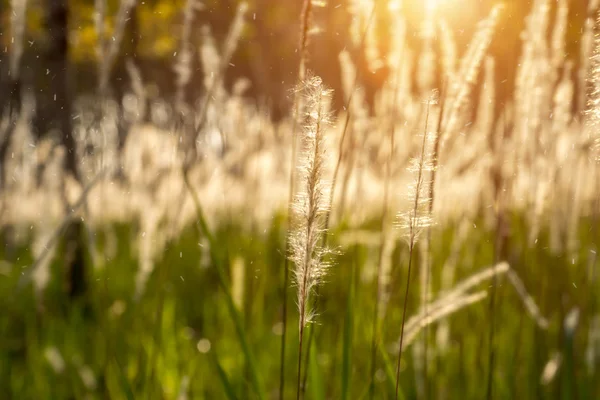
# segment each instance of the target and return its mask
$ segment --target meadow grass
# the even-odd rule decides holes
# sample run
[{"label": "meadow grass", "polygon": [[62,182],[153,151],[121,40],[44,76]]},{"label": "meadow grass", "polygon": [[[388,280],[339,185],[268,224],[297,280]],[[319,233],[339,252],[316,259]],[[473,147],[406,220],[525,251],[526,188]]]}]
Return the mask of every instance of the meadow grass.
[{"label": "meadow grass", "polygon": [[[120,224],[99,232],[98,245],[102,251],[106,235],[117,235],[118,245],[105,269],[92,271],[90,295],[73,303],[64,293],[60,257],[54,258],[51,267],[53,277],[44,297],[44,309],[40,310],[33,290],[13,291],[23,266],[32,261],[31,251],[25,245],[2,257],[16,261],[16,267],[2,280],[2,391],[28,398],[66,397],[125,398],[145,393],[152,398],[176,398],[181,391],[191,398],[223,398],[230,392],[238,398],[260,398],[252,373],[259,375],[264,396],[272,397],[277,391],[279,365],[280,305],[278,292],[280,252],[286,234],[280,217],[265,231],[248,231],[232,222],[224,224],[214,232],[217,252],[228,276],[221,276],[215,268],[199,265],[204,250],[198,246],[198,231],[191,225],[165,249],[155,268],[167,271],[164,275],[154,274],[149,278],[144,296],[135,301],[130,294],[135,291],[136,257],[131,245],[132,227]],[[513,215],[510,263],[550,322],[547,329],[540,328],[528,314],[521,299],[505,278],[498,277],[496,352],[494,390],[499,398],[570,397],[577,391],[580,397],[593,398],[599,394],[594,375],[585,359],[587,334],[598,299],[598,286],[586,276],[590,254],[579,254],[574,264],[568,257],[548,253],[548,235],[544,231],[534,248],[523,247],[521,240],[527,238],[527,223],[522,216]],[[373,298],[370,294],[376,285],[370,256],[377,247],[355,243],[338,255],[320,294],[319,329],[310,351],[314,352],[306,392],[310,398],[341,398],[345,390],[353,399],[369,393]],[[451,314],[445,331],[434,321],[430,340],[429,392],[434,396],[482,398],[485,389],[487,342],[487,305],[480,302]],[[433,231],[432,265],[447,258],[451,251],[458,251],[456,275],[459,281],[493,262],[493,232],[482,228],[470,228],[468,242],[452,250],[452,227]],[[391,329],[383,331],[374,387],[376,398],[393,398],[395,371],[382,356],[394,347],[397,337]],[[232,304],[221,280],[231,280],[230,265],[234,257],[242,257],[246,266],[241,302]],[[418,391],[412,357],[406,356],[401,366],[400,393],[405,398],[413,398]],[[543,371],[555,352],[563,353],[563,363],[553,378],[541,384]],[[385,326],[399,327],[402,320],[401,310],[391,306],[385,316]],[[578,309],[581,317],[571,333],[566,331],[563,321],[571,310]],[[55,349],[62,360],[63,367],[55,370],[45,357],[49,348]],[[589,220],[583,220],[580,238],[583,244],[599,240],[588,232]],[[409,315],[416,315],[420,298],[416,292],[409,293]],[[441,270],[432,268],[432,291],[441,289]],[[156,327],[156,304],[158,296],[164,296],[163,317]],[[404,282],[407,272],[394,260],[392,270],[397,279]],[[153,381],[145,378],[148,361],[156,353]],[[395,241],[395,254],[409,250],[402,241]],[[390,303],[402,304],[402,294],[390,293]],[[288,337],[290,348],[298,339],[298,332],[292,329]],[[286,380],[295,381],[295,369],[287,368]],[[294,385],[287,385],[285,398],[295,396]],[[285,362],[294,366],[296,355],[290,351]],[[333,245],[344,232],[342,228],[330,238]],[[487,290],[489,283],[479,283],[472,291]],[[295,316],[290,315],[289,326],[296,326]],[[252,362],[245,354],[250,350],[256,359]],[[83,379],[86,370],[93,379]],[[365,229],[377,227],[376,220]]]},{"label": "meadow grass", "polygon": [[[77,145],[79,180],[62,169],[66,150],[49,137],[33,144],[29,114],[18,115],[7,146],[11,155],[3,165],[11,178],[2,189],[0,292],[0,392],[16,398],[316,399],[539,398],[599,398],[600,326],[597,269],[600,206],[599,123],[600,41],[594,34],[596,3],[591,2],[577,63],[564,50],[569,3],[560,0],[553,15],[549,1],[535,0],[524,30],[522,55],[516,64],[514,92],[506,102],[496,104],[496,65],[488,50],[503,21],[504,5],[493,6],[459,59],[443,16],[430,9],[423,22],[423,46],[416,56],[407,39],[408,29],[402,9],[387,7],[394,20],[388,55],[380,56],[371,23],[381,9],[367,0],[364,14],[357,4],[349,41],[364,54],[371,70],[384,63],[391,73],[368,104],[361,74],[347,51],[340,55],[345,106],[332,113],[327,83],[310,71],[309,39],[318,29],[318,2],[306,0],[300,18],[299,68],[291,113],[277,123],[244,96],[244,81],[226,89],[225,73],[238,46],[250,7],[241,3],[224,42],[218,44],[206,26],[199,55],[204,71],[204,95],[197,106],[185,103],[183,92],[189,80],[190,27],[194,3],[185,3],[176,105],[151,101],[152,126],[138,121],[141,105],[128,107],[104,94],[117,44],[99,44],[97,53],[110,55],[99,67],[102,118],[93,118],[85,102],[76,103],[79,118],[72,135]],[[134,65],[130,63],[135,99],[146,97]],[[121,120],[132,122],[124,146],[118,145]],[[133,2],[121,2],[120,25]]]}]

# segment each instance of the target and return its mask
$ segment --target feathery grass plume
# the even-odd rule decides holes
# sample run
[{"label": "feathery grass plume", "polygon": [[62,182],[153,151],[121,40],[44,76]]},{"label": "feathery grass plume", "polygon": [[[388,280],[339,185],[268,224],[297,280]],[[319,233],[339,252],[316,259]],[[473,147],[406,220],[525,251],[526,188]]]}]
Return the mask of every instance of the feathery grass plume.
[{"label": "feathery grass plume", "polygon": [[571,112],[573,95],[575,94],[574,85],[571,76],[573,69],[573,61],[567,61],[563,66],[563,72],[558,83],[554,94],[553,101],[552,126],[550,132],[550,136],[544,144],[546,146],[552,146],[552,154],[557,154],[557,143],[562,135],[568,132],[573,117]]},{"label": "feathery grass plume", "polygon": [[405,345],[407,346],[413,342],[420,330],[424,328],[428,325],[439,320],[447,315],[475,302],[482,300],[487,296],[487,292],[478,292],[474,294],[469,294],[468,291],[487,280],[494,279],[501,275],[507,275],[517,294],[522,301],[528,312],[540,329],[548,329],[548,323],[547,318],[543,317],[537,305],[514,270],[505,262],[501,262],[493,266],[484,269],[460,282],[447,292],[442,294],[439,298],[423,307],[413,316],[406,322],[406,334]]},{"label": "feathery grass plume", "polygon": [[475,123],[476,127],[475,131],[485,135],[486,138],[491,137],[494,124],[495,91],[494,75],[495,65],[495,60],[489,56],[485,58],[484,69],[484,83],[480,94],[479,103],[476,122]]},{"label": "feathery grass plume", "polygon": [[[589,94],[587,101],[586,116],[585,121],[587,133],[587,140],[590,144],[590,157],[592,162],[595,162],[592,172],[595,184],[593,188],[595,194],[600,193],[600,135],[599,131],[600,125],[600,34],[596,34],[590,47],[593,47],[593,56],[588,60],[591,65],[588,70],[584,71]],[[592,207],[592,213],[594,222],[594,226],[598,226],[598,219],[600,216],[600,198],[596,196],[597,197]],[[598,257],[597,253],[598,249],[593,249],[593,261],[590,268],[592,277],[591,281],[595,284],[595,269]],[[596,0],[589,4],[588,14],[590,14],[598,8],[600,1]],[[591,16],[586,19],[592,23],[592,33],[594,28],[600,27],[600,15],[598,15],[594,24]],[[597,229],[593,231],[597,235]],[[592,327],[590,327],[590,335],[592,331]],[[598,319],[597,315],[594,319]]]},{"label": "feathery grass plume", "polygon": [[[303,100],[299,90],[296,90],[294,97],[294,112],[292,116],[293,122],[291,136],[291,151],[289,177],[288,204],[288,215],[287,222],[288,232],[291,231],[293,208],[294,203],[293,199],[295,190],[296,171],[295,170],[297,154],[297,139],[298,119],[304,107]],[[300,57],[298,69],[298,85],[302,84],[305,80],[306,76],[306,65],[308,58],[308,46],[309,36],[311,32],[311,25],[313,4],[321,6],[325,3],[312,0],[304,0],[300,17],[299,53]],[[284,398],[285,374],[285,354],[287,326],[287,292],[289,277],[289,255],[291,246],[290,237],[286,237],[285,256],[282,289],[282,328],[280,358],[280,372],[279,395],[280,400]],[[298,373],[300,375],[300,367]]]},{"label": "feathery grass plume", "polygon": [[[523,48],[515,83],[515,139],[521,141],[517,152],[518,160],[532,167],[536,158],[540,153],[539,143],[538,139],[543,130],[543,125],[546,121],[550,113],[552,98],[551,94],[552,90],[548,82],[552,82],[552,67],[550,55],[550,47],[546,33],[550,22],[550,7],[549,0],[535,0],[531,12],[527,18],[526,28],[523,34]],[[535,195],[535,191],[530,191],[530,195]],[[531,179],[535,183],[535,176]],[[532,169],[532,175],[536,172]]]},{"label": "feathery grass plume", "polygon": [[[424,43],[422,52],[419,61],[417,80],[420,94],[424,96],[428,93],[432,93],[432,88],[435,83],[436,67],[436,55],[434,50],[435,30],[435,23],[434,18],[435,8],[433,4],[429,4],[426,8],[427,16],[423,24],[423,30],[422,34]],[[427,343],[428,329],[425,329],[422,346],[416,346],[412,349],[421,355],[415,363],[415,367],[417,374],[417,385],[419,396],[427,398],[428,381],[428,348]],[[428,228],[426,240],[423,241],[421,251],[422,255],[420,272],[421,300],[422,305],[426,305],[428,300],[430,285],[430,263],[429,251],[431,234]],[[433,206],[433,196],[429,193],[424,197],[426,201],[427,216],[431,217]],[[428,169],[430,172],[429,182],[423,186],[433,186],[433,170],[435,167],[432,162]],[[437,99],[433,99],[433,96],[437,97],[438,94],[436,90],[429,101],[430,105],[437,103]],[[431,160],[435,156],[428,153],[427,158]],[[431,142],[433,134],[427,139]],[[432,115],[434,122],[436,117]],[[429,150],[433,151],[435,146]]]},{"label": "feathery grass plume", "polygon": [[588,87],[589,79],[592,72],[591,64],[594,53],[596,38],[595,40],[594,30],[598,18],[596,14],[600,1],[596,0],[592,0],[588,3],[587,16],[584,23],[583,32],[580,41],[580,50],[579,67],[577,76],[580,90],[578,91],[577,104],[577,111],[582,112],[586,111],[588,108],[588,100],[587,96],[588,92],[582,89]]},{"label": "feathery grass plume", "polygon": [[566,44],[565,39],[568,26],[568,17],[569,9],[567,0],[556,0],[558,2],[552,35],[550,43],[551,45],[551,56],[553,71],[553,82],[556,83],[560,78],[559,71],[562,65],[564,64],[566,56]]},{"label": "feathery grass plume", "polygon": [[309,77],[300,88],[306,103],[306,121],[302,134],[302,150],[299,162],[299,190],[295,197],[293,206],[294,216],[294,226],[290,233],[290,259],[296,265],[293,273],[294,282],[297,287],[299,318],[299,350],[298,363],[297,398],[300,398],[301,389],[300,384],[302,361],[302,350],[304,331],[307,324],[312,321],[314,315],[310,307],[311,295],[327,271],[327,265],[322,258],[326,250],[320,244],[325,231],[325,217],[329,204],[329,185],[324,178],[324,171],[326,152],[324,132],[329,122],[328,102],[331,96],[331,91],[325,88],[320,77]]},{"label": "feathery grass plume", "polygon": [[422,329],[437,321],[466,307],[482,300],[487,296],[487,291],[481,291],[473,294],[464,294],[456,298],[452,299],[452,301],[444,303],[442,307],[433,310],[417,320],[409,327],[407,326],[404,346],[408,346],[413,343]]},{"label": "feathery grass plume", "polygon": [[[600,33],[596,33],[594,37],[592,55],[589,60],[589,71],[586,71],[587,86],[589,92],[589,96],[587,100],[586,117],[586,127],[588,132],[588,136],[587,140],[591,143],[591,159],[596,162],[596,175],[600,174],[600,82]],[[600,14],[596,19],[595,24],[592,28],[592,33],[596,29],[600,28]],[[596,179],[596,192],[600,191],[600,179]],[[600,3],[599,0],[594,3]]]},{"label": "feathery grass plume", "polygon": [[[574,95],[574,83],[570,77],[573,70],[573,64],[570,60],[564,64],[562,76],[557,85],[553,99],[553,111],[551,127],[546,134],[541,137],[543,145],[552,156],[546,158],[549,186],[555,187],[559,176],[564,176],[564,163],[559,161],[561,150],[561,142],[573,129],[579,129],[578,123],[576,128],[571,112]],[[553,213],[560,208],[565,208],[565,224],[566,248],[574,258],[577,252],[578,228],[579,218],[582,214],[582,192],[585,184],[582,180],[586,178],[585,174],[578,174],[574,177],[569,174],[567,179],[571,189],[569,195],[565,197],[563,204],[557,204],[556,199],[549,212]],[[572,138],[573,151],[569,152],[569,156],[572,168],[579,171],[585,170],[590,152],[588,144],[578,145],[586,138]]]},{"label": "feathery grass plume", "polygon": [[[510,269],[509,265],[505,261],[484,269],[464,279],[450,289],[442,293],[438,299],[428,304],[427,309],[431,312],[443,307],[447,304],[464,295],[471,289],[487,280],[499,275],[506,274]],[[412,329],[420,319],[426,317],[427,311],[426,309],[422,307],[417,314],[409,319],[406,324],[406,329]]]},{"label": "feathery grass plume", "polygon": [[442,64],[443,75],[447,80],[453,79],[456,73],[457,58],[457,50],[454,35],[451,29],[445,20],[440,18],[438,22],[438,26],[441,52],[442,52],[442,58],[441,62]]},{"label": "feathery grass plume", "polygon": [[430,107],[433,101],[428,101],[426,105],[425,120],[425,124],[419,159],[412,159],[410,171],[415,174],[415,181],[409,189],[409,197],[412,204],[412,208],[409,212],[400,214],[400,227],[406,231],[406,237],[409,247],[409,256],[406,287],[404,297],[403,313],[398,353],[396,373],[395,400],[398,399],[401,360],[409,290],[414,248],[421,232],[431,224],[431,217],[428,212],[429,204],[429,195],[428,186],[425,181],[425,174],[431,169],[431,165],[428,159],[429,153],[428,139],[430,136],[428,130],[428,126]]},{"label": "feathery grass plume", "polygon": [[469,94],[476,81],[480,66],[485,57],[501,13],[504,8],[504,5],[495,5],[487,18],[479,23],[479,27],[470,44],[466,54],[463,58],[458,73],[458,78],[448,88],[448,106],[443,117],[443,132],[444,138],[442,143],[446,142],[458,127],[461,120],[461,113],[468,101]]},{"label": "feathery grass plume", "polygon": [[[354,77],[354,81],[344,107],[347,110],[344,125],[338,147],[338,156],[332,176],[328,208],[325,214],[325,230],[328,231],[331,221],[331,210],[335,194],[336,186],[340,169],[345,152],[345,139],[349,130],[352,135],[352,128],[349,128],[350,122],[353,115],[350,105],[353,104],[353,97],[357,90],[359,79],[358,72]],[[361,49],[365,46],[369,30],[376,13],[378,2],[375,2],[366,21],[362,38],[358,48]],[[354,159],[350,159],[345,175],[341,195],[339,211],[338,215],[342,216],[346,190],[346,185],[352,172]],[[307,368],[304,375],[303,382],[306,382],[308,375],[308,366],[311,365],[310,358],[311,352],[307,350],[306,363]],[[314,329],[309,330],[308,345],[308,349],[312,348],[312,342],[314,334]],[[323,237],[322,247],[327,248],[328,236],[326,233]],[[314,5],[324,6],[327,2],[312,0]],[[354,145],[354,139],[351,135],[350,140],[350,148]],[[303,384],[302,389],[307,385]],[[315,303],[315,308],[318,304],[319,303]],[[318,286],[317,288],[317,296],[318,294]]]},{"label": "feathery grass plume", "polygon": [[[590,135],[600,127],[600,34],[595,34],[591,43],[591,51],[589,59],[589,69],[586,73],[586,87],[588,87],[589,96],[588,96],[585,115],[586,119],[586,124]],[[596,26],[600,27],[600,14],[595,21]],[[591,32],[595,29],[592,25]]]},{"label": "feathery grass plume", "polygon": [[[595,175],[595,182],[594,189],[595,193],[600,193],[600,85],[600,33],[593,34],[600,26],[600,15],[596,15],[595,22],[591,16],[586,19],[586,31],[589,35],[589,40],[587,65],[587,69],[580,72],[585,78],[587,90],[584,126],[587,132],[586,139],[590,144],[589,149],[589,157],[591,162],[595,162],[592,173]],[[600,200],[597,199],[593,208],[594,219],[597,220],[600,209]],[[600,1],[593,1],[587,14],[591,14],[596,10]]]}]

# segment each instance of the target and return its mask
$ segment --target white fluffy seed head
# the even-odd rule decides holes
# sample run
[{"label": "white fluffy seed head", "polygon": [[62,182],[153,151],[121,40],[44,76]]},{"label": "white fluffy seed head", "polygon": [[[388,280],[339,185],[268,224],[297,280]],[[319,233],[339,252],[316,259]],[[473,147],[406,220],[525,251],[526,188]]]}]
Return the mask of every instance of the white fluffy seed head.
[{"label": "white fluffy seed head", "polygon": [[325,88],[320,77],[308,77],[299,88],[304,106],[303,130],[301,136],[301,152],[298,164],[298,192],[295,197],[293,205],[293,219],[294,225],[290,237],[291,252],[290,257],[295,264],[294,275],[294,281],[298,289],[298,306],[300,314],[299,324],[302,326],[311,321],[313,314],[309,308],[309,298],[313,290],[322,280],[327,270],[327,265],[323,260],[323,256],[326,251],[320,244],[325,230],[325,220],[329,204],[329,184],[324,178],[324,167],[326,156],[326,146],[324,138],[324,131],[329,122],[328,106],[331,95],[331,91]]}]

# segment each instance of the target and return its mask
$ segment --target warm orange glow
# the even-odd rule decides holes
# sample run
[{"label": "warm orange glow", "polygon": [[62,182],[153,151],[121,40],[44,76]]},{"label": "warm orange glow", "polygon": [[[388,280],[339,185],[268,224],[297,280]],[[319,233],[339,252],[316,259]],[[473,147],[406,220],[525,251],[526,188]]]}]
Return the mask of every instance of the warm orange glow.
[{"label": "warm orange glow", "polygon": [[425,0],[425,7],[428,12],[432,12],[445,0]]}]

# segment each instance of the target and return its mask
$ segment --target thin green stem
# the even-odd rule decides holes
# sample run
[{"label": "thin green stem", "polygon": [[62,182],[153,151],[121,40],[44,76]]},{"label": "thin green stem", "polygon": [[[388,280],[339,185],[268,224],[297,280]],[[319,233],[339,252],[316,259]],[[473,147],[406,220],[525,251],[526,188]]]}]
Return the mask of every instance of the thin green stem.
[{"label": "thin green stem", "polygon": [[301,323],[300,327],[299,340],[298,360],[297,367],[297,383],[296,400],[300,400],[303,390],[301,386],[301,381],[302,375],[301,371],[302,363],[302,353],[303,341],[304,327],[302,323]]},{"label": "thin green stem", "polygon": [[401,328],[400,342],[399,345],[396,373],[395,400],[398,400],[399,388],[400,369],[402,352],[404,330],[407,310],[407,302],[409,290],[413,255],[414,241],[411,240],[409,255],[408,274],[406,287],[404,297],[403,316]]},{"label": "thin green stem", "polygon": [[395,399],[398,400],[400,369],[405,325],[409,290],[414,248],[416,241],[416,232],[418,221],[418,208],[420,197],[421,188],[423,181],[424,160],[426,147],[430,103],[428,102],[426,111],[424,132],[421,150],[417,180],[415,191],[415,196],[411,221],[409,223],[409,258],[406,288],[404,296],[404,301],[402,322],[397,364],[396,377]]}]

